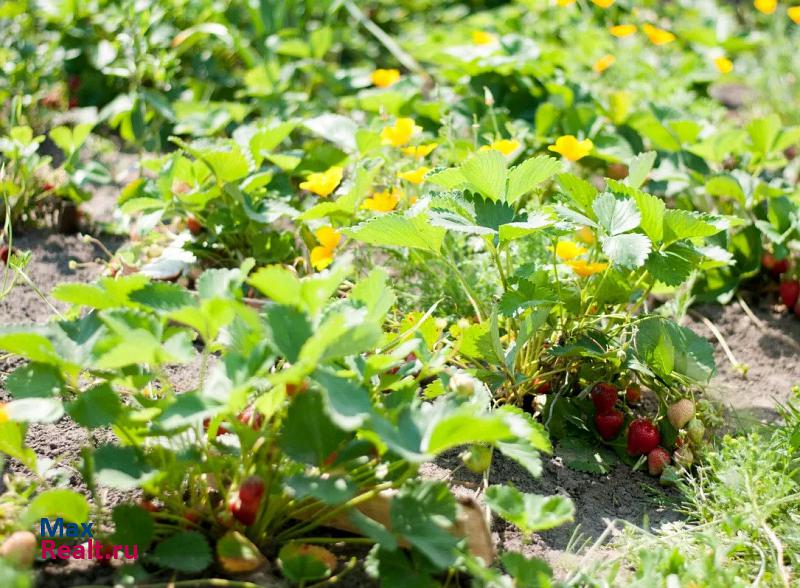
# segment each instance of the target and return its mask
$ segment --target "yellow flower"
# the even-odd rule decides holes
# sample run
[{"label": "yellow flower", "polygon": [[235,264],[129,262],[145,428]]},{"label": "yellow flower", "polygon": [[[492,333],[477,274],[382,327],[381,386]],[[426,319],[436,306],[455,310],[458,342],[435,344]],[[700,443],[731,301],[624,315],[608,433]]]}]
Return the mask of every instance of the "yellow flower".
[{"label": "yellow flower", "polygon": [[577,260],[573,261],[568,261],[567,264],[573,271],[581,277],[585,278],[597,273],[605,271],[608,267],[608,263],[602,262],[596,262],[590,263],[583,260]]},{"label": "yellow flower", "polygon": [[576,0],[557,0],[557,4],[561,7],[565,7],[575,3]]},{"label": "yellow flower", "polygon": [[599,59],[593,64],[592,69],[597,73],[601,73],[605,71],[609,68],[615,63],[616,59],[614,55],[608,54]]},{"label": "yellow flower", "polygon": [[398,69],[376,69],[371,75],[372,83],[379,88],[387,88],[393,85],[401,79],[401,75]]},{"label": "yellow flower", "polygon": [[386,191],[374,193],[372,197],[368,198],[362,203],[361,208],[371,210],[375,212],[389,212],[395,209],[402,195],[402,192],[392,190],[390,191]]},{"label": "yellow flower", "polygon": [[406,155],[421,159],[430,154],[438,145],[437,143],[430,143],[416,146],[411,146],[402,148],[402,152]]},{"label": "yellow flower", "polygon": [[334,191],[341,181],[343,177],[343,168],[335,165],[324,172],[311,173],[305,181],[300,183],[301,189],[310,191],[322,197],[327,197]]},{"label": "yellow flower", "polygon": [[341,241],[341,234],[331,227],[326,226],[321,228],[314,233],[320,245],[313,248],[311,252],[311,262],[315,269],[319,270],[323,269],[332,263],[335,249]]},{"label": "yellow flower", "polygon": [[520,147],[520,143],[516,140],[501,139],[493,142],[489,145],[481,146],[480,151],[496,150],[502,154],[508,156]]},{"label": "yellow flower", "polygon": [[734,66],[732,61],[726,57],[721,56],[714,59],[714,63],[716,67],[721,74],[727,74],[732,71]]},{"label": "yellow flower", "polygon": [[560,154],[569,161],[577,161],[589,154],[593,148],[593,141],[586,139],[579,141],[572,135],[566,135],[558,138],[555,144],[548,147],[549,150]]},{"label": "yellow flower", "polygon": [[593,232],[590,227],[584,226],[576,232],[576,238],[584,243],[592,245],[595,241],[595,237]]},{"label": "yellow flower", "polygon": [[608,8],[612,5],[613,5],[615,0],[592,0],[593,3],[598,6],[602,8]]},{"label": "yellow flower", "polygon": [[772,14],[776,11],[777,7],[777,0],[754,0],[754,7],[760,12],[768,15]]},{"label": "yellow flower", "polygon": [[414,170],[410,170],[405,172],[398,173],[398,177],[407,181],[413,184],[419,184],[423,182],[425,176],[431,169],[423,166]]},{"label": "yellow flower", "polygon": [[7,411],[5,407],[5,403],[0,402],[0,424],[3,423],[10,421]]},{"label": "yellow flower", "polygon": [[414,134],[421,129],[415,123],[413,119],[409,118],[398,118],[393,126],[384,127],[380,135],[383,145],[392,145],[396,147],[401,147],[409,142]]},{"label": "yellow flower", "polygon": [[675,40],[676,38],[674,34],[670,32],[646,23],[643,27],[645,33],[654,45],[662,45],[667,44]]},{"label": "yellow flower", "polygon": [[627,37],[634,34],[637,30],[637,26],[632,24],[621,24],[610,27],[609,31],[612,35],[616,37],[621,38]]},{"label": "yellow flower", "polygon": [[563,260],[568,261],[586,253],[588,250],[574,242],[570,241],[559,241],[556,245],[555,252],[557,256]]},{"label": "yellow flower", "polygon": [[787,9],[787,13],[790,19],[796,24],[800,25],[800,6],[795,6]]},{"label": "yellow flower", "polygon": [[496,38],[493,34],[483,31],[472,31],[472,40],[473,44],[478,45],[486,45],[491,44],[495,42]]}]

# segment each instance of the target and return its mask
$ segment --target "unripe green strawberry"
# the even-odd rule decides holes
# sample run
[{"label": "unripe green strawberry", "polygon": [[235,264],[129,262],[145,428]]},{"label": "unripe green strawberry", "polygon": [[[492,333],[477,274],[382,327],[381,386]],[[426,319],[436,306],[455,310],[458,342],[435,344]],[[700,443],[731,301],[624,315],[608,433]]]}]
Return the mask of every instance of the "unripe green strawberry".
[{"label": "unripe green strawberry", "polygon": [[694,456],[691,450],[688,445],[684,445],[675,450],[673,457],[676,465],[686,468],[690,468],[694,461]]},{"label": "unripe green strawberry", "polygon": [[691,442],[696,445],[700,445],[703,440],[705,432],[705,425],[697,418],[693,418],[686,426],[688,436]]},{"label": "unripe green strawberry", "polygon": [[32,565],[35,555],[37,544],[36,536],[31,531],[17,531],[12,534],[4,541],[0,547],[0,556],[5,558],[18,568],[28,568]]},{"label": "unripe green strawberry", "polygon": [[492,454],[491,448],[483,445],[474,445],[466,451],[461,456],[464,463],[472,472],[480,474],[486,471],[491,464]]},{"label": "unripe green strawberry", "polygon": [[667,411],[667,416],[669,421],[675,429],[681,429],[694,417],[695,411],[694,403],[691,400],[684,398],[670,406]]},{"label": "unripe green strawberry", "polygon": [[455,373],[450,379],[449,386],[452,391],[460,395],[467,396],[471,396],[475,391],[477,387],[477,382],[475,378],[465,373]]},{"label": "unripe green strawberry", "polygon": [[670,453],[662,447],[656,447],[648,453],[648,471],[651,476],[660,476],[662,473],[665,467],[671,463]]}]

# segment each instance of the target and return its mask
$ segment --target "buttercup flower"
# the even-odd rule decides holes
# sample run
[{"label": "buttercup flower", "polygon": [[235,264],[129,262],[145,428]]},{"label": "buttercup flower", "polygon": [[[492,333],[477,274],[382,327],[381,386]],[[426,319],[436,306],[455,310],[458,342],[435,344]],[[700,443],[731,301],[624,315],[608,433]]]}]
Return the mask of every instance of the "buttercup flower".
[{"label": "buttercup flower", "polygon": [[438,145],[437,143],[430,143],[416,146],[411,146],[403,148],[402,152],[406,155],[421,159],[430,154]]},{"label": "buttercup flower", "polygon": [[593,143],[590,139],[585,139],[581,141],[577,140],[573,135],[566,135],[558,138],[555,144],[548,147],[549,150],[558,153],[571,162],[577,161],[589,154],[593,148]]},{"label": "buttercup flower", "polygon": [[777,0],[754,0],[754,7],[760,12],[768,15],[772,14],[776,11],[777,7]]},{"label": "buttercup flower", "polygon": [[796,24],[800,25],[800,6],[794,6],[787,9],[787,13],[790,19]]},{"label": "buttercup flower", "polygon": [[575,3],[576,0],[557,0],[557,4],[561,7],[565,7]]},{"label": "buttercup flower", "polygon": [[637,26],[632,24],[622,24],[620,25],[616,25],[609,28],[610,33],[614,36],[620,38],[627,37],[634,34],[637,30]]},{"label": "buttercup flower", "polygon": [[720,73],[725,74],[730,73],[733,69],[733,62],[725,56],[721,56],[714,59],[714,63],[716,67]]},{"label": "buttercup flower", "polygon": [[423,182],[425,176],[431,169],[423,166],[414,170],[410,170],[405,172],[398,173],[398,177],[407,181],[413,184],[419,184]]},{"label": "buttercup flower", "polygon": [[558,257],[563,260],[568,261],[586,253],[588,250],[574,242],[570,241],[559,241],[556,245],[555,252]]},{"label": "buttercup flower", "polygon": [[520,145],[519,141],[512,139],[501,139],[493,142],[489,145],[482,146],[479,150],[484,151],[495,150],[506,156],[509,155],[518,149]]},{"label": "buttercup flower", "polygon": [[593,3],[599,7],[604,8],[608,8],[612,5],[613,5],[615,0],[592,0]]},{"label": "buttercup flower", "polygon": [[398,118],[393,126],[384,127],[380,135],[383,145],[392,145],[396,147],[401,147],[409,142],[414,134],[420,130],[420,127],[416,126],[414,120],[410,118]]},{"label": "buttercup flower", "polygon": [[471,36],[473,44],[478,45],[486,45],[494,43],[496,39],[495,35],[484,31],[473,31]]},{"label": "buttercup flower", "polygon": [[608,54],[600,58],[593,64],[592,69],[597,73],[601,73],[605,71],[609,68],[615,63],[616,59],[614,55]]},{"label": "buttercup flower", "polygon": [[322,197],[327,197],[334,191],[341,181],[343,177],[343,168],[335,165],[324,172],[311,173],[308,177],[306,181],[300,183],[300,188],[314,193]]},{"label": "buttercup flower", "polygon": [[361,208],[371,210],[375,212],[389,212],[395,209],[402,195],[402,192],[392,190],[390,191],[386,191],[374,193],[372,197],[368,198],[362,203]]},{"label": "buttercup flower", "polygon": [[335,249],[338,245],[342,238],[340,233],[331,227],[325,226],[315,232],[315,236],[320,244],[312,249],[310,256],[312,265],[318,270],[322,270],[332,263]]},{"label": "buttercup flower", "polygon": [[371,78],[374,85],[380,88],[387,88],[393,85],[401,79],[401,75],[398,69],[377,69],[372,73]]},{"label": "buttercup flower", "polygon": [[597,273],[605,271],[608,267],[608,263],[602,262],[594,262],[590,263],[583,260],[576,260],[572,261],[568,261],[567,264],[576,274],[583,278],[585,278]]},{"label": "buttercup flower", "polygon": [[675,35],[673,33],[646,23],[643,27],[645,33],[653,44],[658,46],[670,43],[676,39]]}]

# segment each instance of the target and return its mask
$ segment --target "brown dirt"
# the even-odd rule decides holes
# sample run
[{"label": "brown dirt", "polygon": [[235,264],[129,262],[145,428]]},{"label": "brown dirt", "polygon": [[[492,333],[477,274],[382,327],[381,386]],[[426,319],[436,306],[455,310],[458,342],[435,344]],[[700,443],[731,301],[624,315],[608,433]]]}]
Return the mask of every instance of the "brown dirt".
[{"label": "brown dirt", "polygon": [[[572,471],[556,456],[544,459],[544,470],[541,479],[533,479],[512,461],[497,458],[492,468],[490,482],[512,484],[527,492],[568,495],[576,505],[576,523],[536,536],[527,544],[514,527],[495,521],[493,530],[498,546],[546,558],[557,570],[572,558],[576,544],[596,539],[605,529],[609,520],[623,519],[637,525],[656,525],[680,517],[670,506],[674,495],[662,489],[643,473],[618,465],[608,475],[600,476]],[[775,419],[775,403],[787,400],[792,385],[800,384],[800,321],[787,317],[772,297],[750,302],[753,311],[763,323],[762,328],[755,325],[735,302],[725,307],[707,306],[696,309],[720,328],[737,359],[750,367],[745,380],[729,364],[720,346],[705,326],[692,318],[685,322],[714,344],[719,373],[712,383],[711,393],[732,410],[737,422],[763,421]],[[17,236],[16,245],[34,254],[26,273],[43,293],[49,293],[53,286],[61,282],[91,281],[99,273],[99,265],[69,270],[69,259],[87,263],[100,253],[95,246],[83,242],[76,236],[65,236],[46,231],[31,231]],[[98,443],[111,441],[110,433],[100,431],[88,436],[66,418],[56,424],[31,426],[27,440],[39,455],[68,462],[77,458],[80,447],[89,442]],[[51,320],[52,313],[45,302],[27,285],[19,284],[6,299],[0,302],[0,325]],[[57,564],[46,566],[39,581],[40,586],[71,586],[90,583],[101,586],[110,581],[113,570],[105,567],[85,568],[85,563],[74,567]],[[441,479],[446,478],[459,462],[456,451],[423,468],[425,476]],[[171,370],[179,390],[191,389],[196,383],[196,370],[189,366]],[[459,471],[454,491],[473,494],[478,480],[466,478]],[[7,399],[1,380],[20,362],[6,359],[0,362],[0,399]],[[349,586],[373,585],[360,570],[349,576],[345,584]],[[120,243],[104,236],[103,240],[111,249]],[[76,473],[70,481],[80,488]],[[265,576],[264,581],[275,583],[274,577]],[[60,303],[53,301],[54,307],[65,308]]]}]

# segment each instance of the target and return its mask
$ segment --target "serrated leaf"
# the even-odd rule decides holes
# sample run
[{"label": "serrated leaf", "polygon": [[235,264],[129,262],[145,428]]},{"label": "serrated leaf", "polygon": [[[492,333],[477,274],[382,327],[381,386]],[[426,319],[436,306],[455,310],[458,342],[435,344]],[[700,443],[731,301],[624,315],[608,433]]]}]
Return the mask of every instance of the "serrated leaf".
[{"label": "serrated leaf", "polygon": [[565,465],[571,469],[582,472],[597,474],[606,474],[610,472],[617,459],[609,451],[594,446],[582,439],[570,437],[561,441],[556,448],[556,455],[562,458]]},{"label": "serrated leaf", "polygon": [[587,214],[592,214],[592,204],[597,196],[597,189],[588,182],[571,174],[566,173],[558,175],[557,180],[563,191]]},{"label": "serrated leaf", "polygon": [[641,215],[634,201],[628,198],[618,198],[610,193],[603,193],[595,199],[592,207],[597,217],[598,223],[611,236],[617,235],[633,229],[639,226],[641,219]]},{"label": "serrated leaf", "polygon": [[515,488],[508,486],[495,485],[489,487],[486,493],[486,503],[493,511],[506,520],[514,524],[527,534],[551,529],[573,520],[574,516],[574,506],[569,498],[562,496],[545,496],[523,493]]},{"label": "serrated leaf", "polygon": [[670,209],[665,212],[665,220],[664,243],[671,243],[677,240],[699,238],[711,236],[719,233],[721,229],[706,221],[704,217],[699,213],[684,210],[674,209]]},{"label": "serrated leaf", "polygon": [[625,181],[626,184],[634,188],[639,188],[644,182],[647,176],[651,171],[656,158],[656,152],[650,150],[649,152],[641,153],[634,157],[628,164],[629,173]]},{"label": "serrated leaf", "polygon": [[496,444],[498,450],[524,467],[532,476],[536,478],[540,476],[542,472],[542,464],[539,452],[529,443],[522,441],[516,442],[500,442]]},{"label": "serrated leaf", "polygon": [[389,213],[380,215],[352,227],[342,230],[343,233],[355,239],[372,245],[415,248],[433,253],[439,253],[446,231],[440,227],[433,226],[424,214],[418,214],[414,216],[408,216],[398,213]]},{"label": "serrated leaf", "polygon": [[697,250],[690,246],[676,243],[662,251],[652,251],[646,262],[646,268],[651,275],[661,282],[669,286],[678,286],[688,278],[693,270],[697,269],[702,256]]},{"label": "serrated leaf", "polygon": [[527,160],[515,167],[511,169],[508,175],[508,189],[506,197],[506,201],[510,204],[514,203],[523,195],[547,180],[562,168],[562,163],[554,158],[545,155],[541,155]]},{"label": "serrated leaf", "polygon": [[179,571],[190,573],[200,572],[210,565],[212,559],[210,547],[202,534],[191,531],[178,533],[159,543],[154,550],[153,558],[159,565]]},{"label": "serrated leaf", "polygon": [[658,197],[612,180],[608,180],[609,189],[616,193],[631,197],[635,201],[641,215],[640,226],[647,236],[655,243],[659,243],[663,239],[664,225],[664,216],[666,209],[665,203]]},{"label": "serrated leaf", "polygon": [[537,211],[529,214],[527,220],[523,222],[513,222],[500,225],[499,230],[500,240],[505,242],[525,237],[542,229],[553,225],[555,221],[549,213],[544,211]]},{"label": "serrated leaf", "polygon": [[620,234],[610,237],[604,237],[601,241],[603,253],[616,265],[632,269],[640,267],[644,264],[651,250],[651,241],[644,235],[633,233],[635,234]]},{"label": "serrated leaf", "polygon": [[461,173],[466,180],[470,189],[494,201],[502,200],[506,190],[507,164],[505,157],[500,153],[494,150],[476,152],[460,168]]},{"label": "serrated leaf", "polygon": [[459,168],[448,168],[437,172],[429,173],[426,177],[426,181],[433,184],[441,187],[447,190],[461,189],[468,181]]}]

